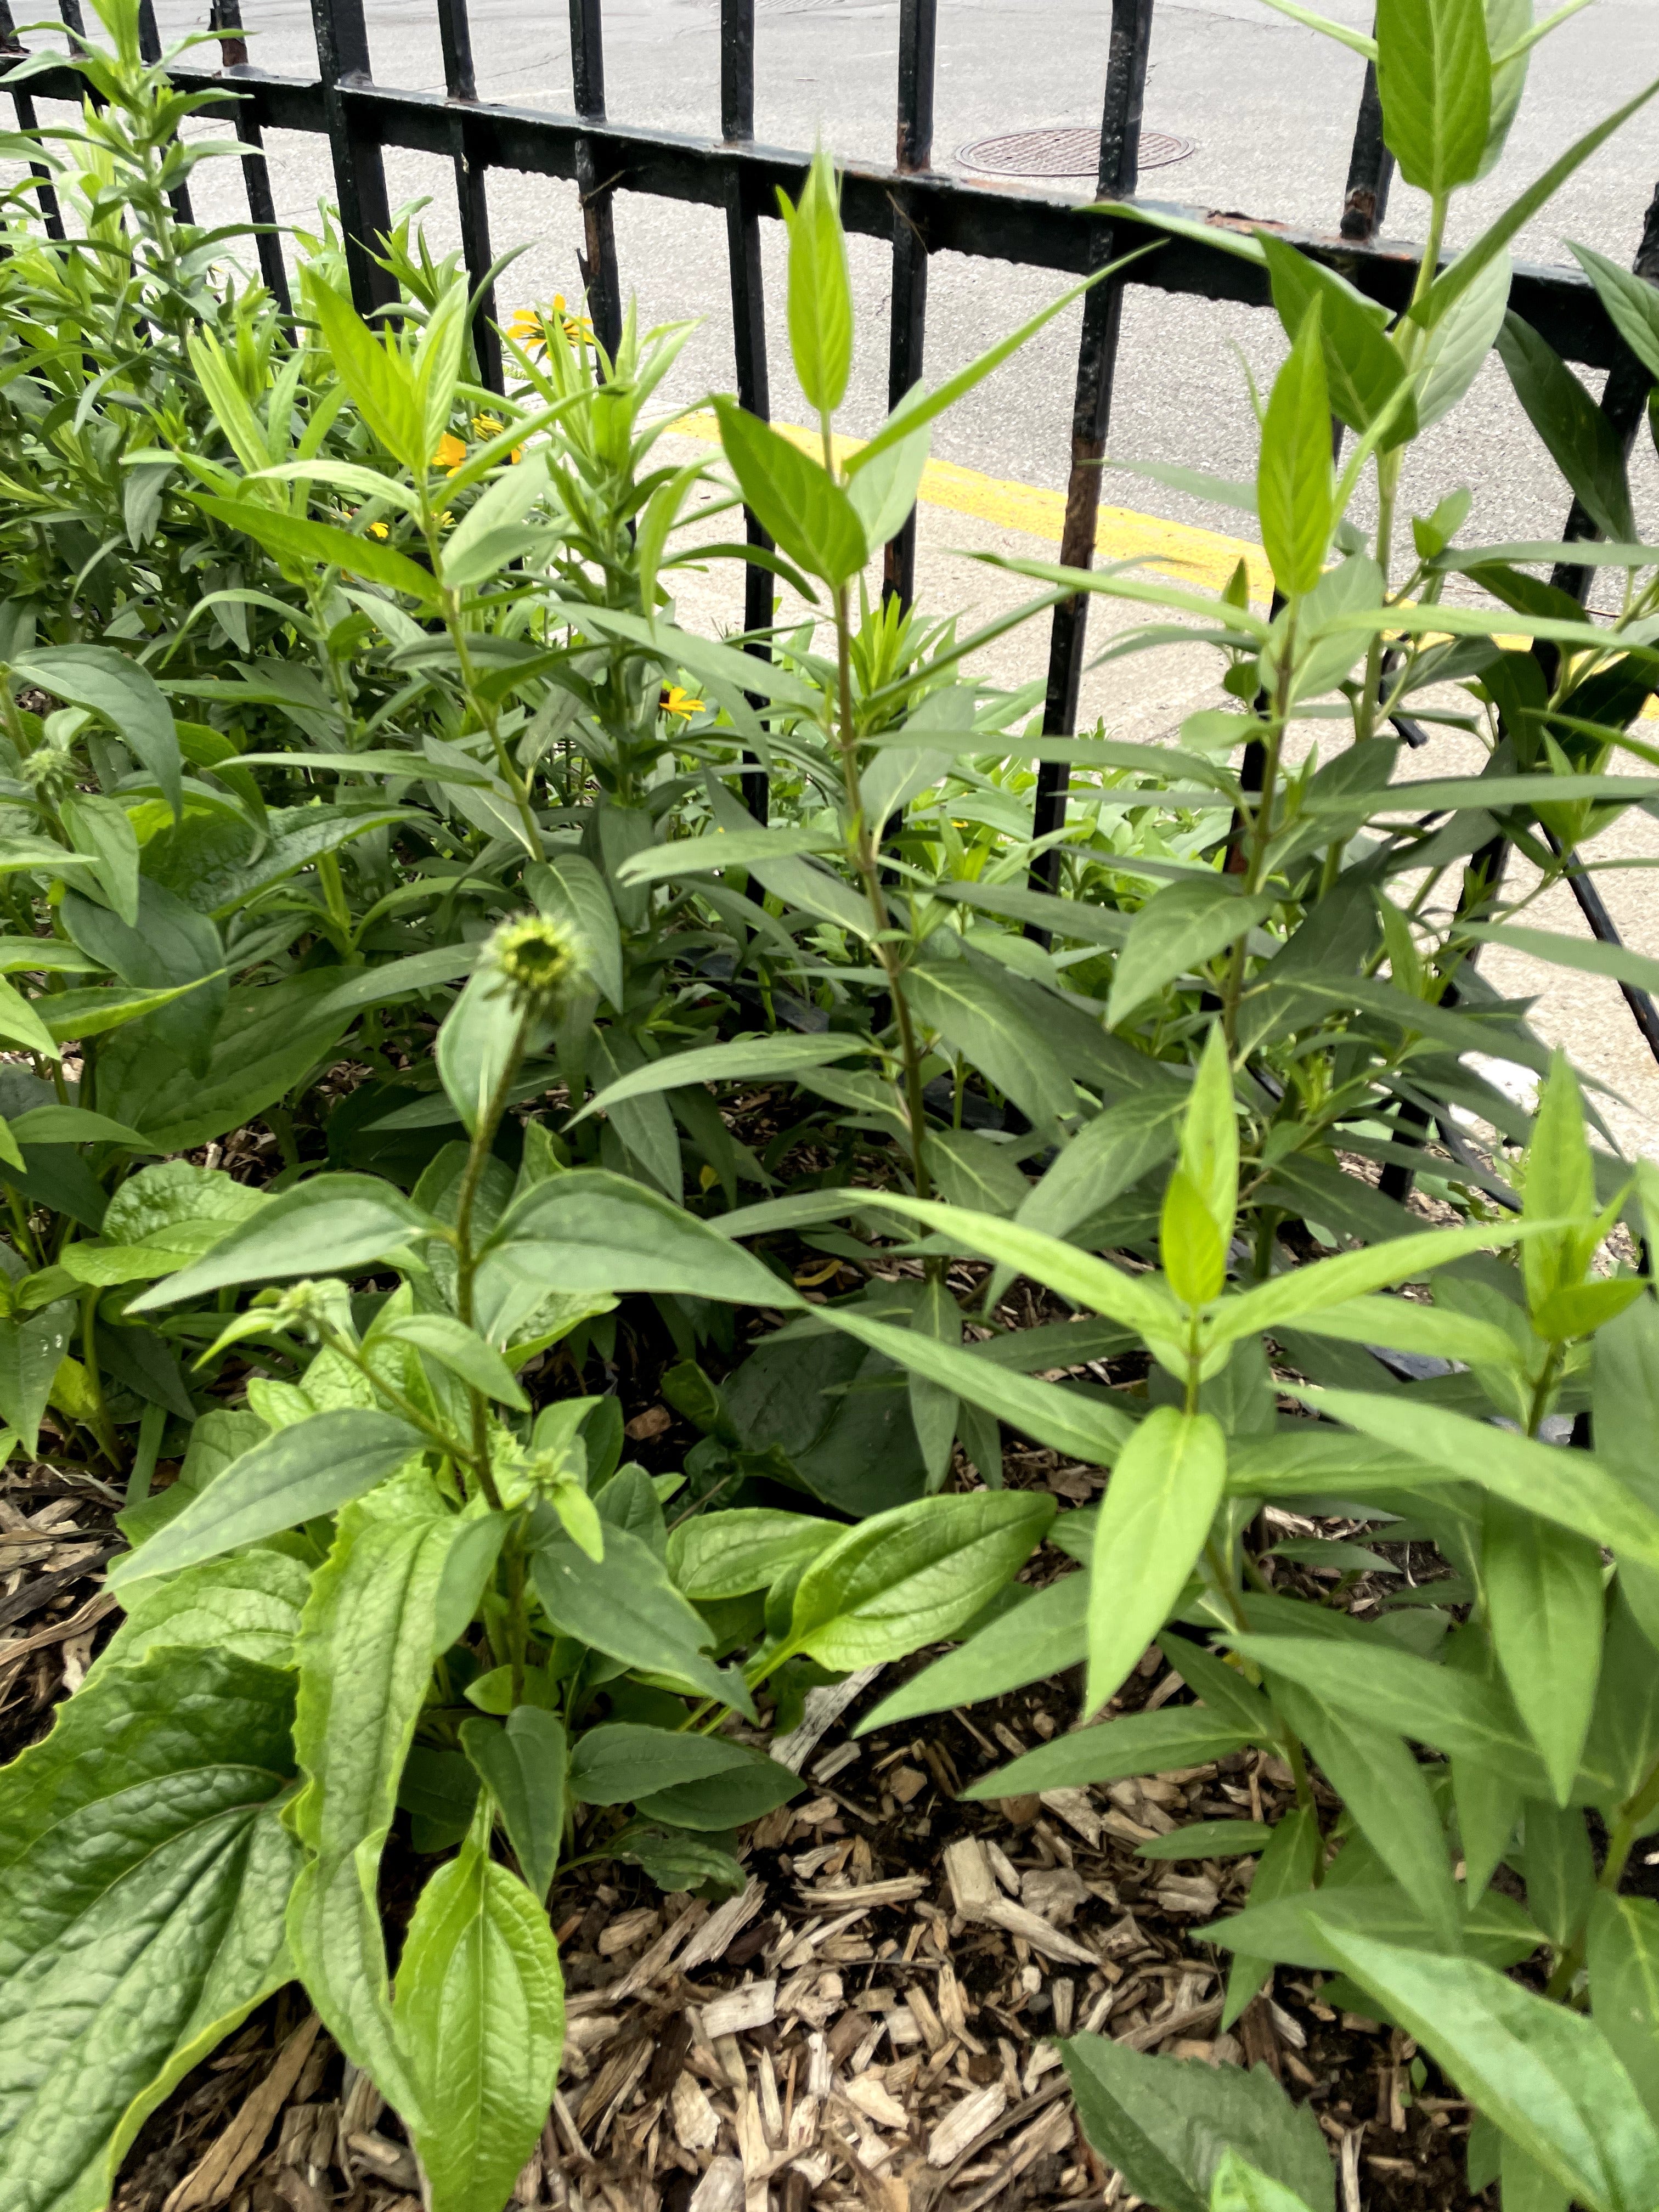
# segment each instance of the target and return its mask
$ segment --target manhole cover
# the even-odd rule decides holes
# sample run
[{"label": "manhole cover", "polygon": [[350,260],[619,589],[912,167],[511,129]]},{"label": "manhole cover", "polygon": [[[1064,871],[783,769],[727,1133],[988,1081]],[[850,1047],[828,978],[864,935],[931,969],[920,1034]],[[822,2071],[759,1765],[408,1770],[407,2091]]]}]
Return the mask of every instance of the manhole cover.
[{"label": "manhole cover", "polygon": [[[962,148],[957,157],[964,167],[991,174],[1038,178],[1054,178],[1097,174],[1101,134],[1089,127],[1046,127],[982,138]],[[1140,137],[1139,164],[1143,170],[1169,165],[1188,157],[1194,149],[1194,142],[1166,132],[1144,131]]]}]

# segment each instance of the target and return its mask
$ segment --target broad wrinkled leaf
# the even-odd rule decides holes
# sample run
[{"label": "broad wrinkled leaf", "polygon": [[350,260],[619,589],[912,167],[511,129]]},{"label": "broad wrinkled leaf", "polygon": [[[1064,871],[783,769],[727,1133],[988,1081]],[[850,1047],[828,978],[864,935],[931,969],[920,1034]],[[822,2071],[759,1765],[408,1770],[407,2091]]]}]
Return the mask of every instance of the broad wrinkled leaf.
[{"label": "broad wrinkled leaf", "polygon": [[460,1524],[434,1496],[408,1488],[382,1516],[361,1503],[342,1513],[331,1556],[316,1576],[301,1630],[295,1748],[304,1784],[291,1820],[307,1856],[288,1911],[288,1942],[311,1996],[335,2040],[412,2124],[422,2124],[427,2076],[416,2080],[406,2041],[393,2021],[378,1892],[379,1863],[396,1804],[399,1778],[431,1677],[438,1595],[450,1547]]},{"label": "broad wrinkled leaf", "polygon": [[702,1514],[679,1522],[668,1534],[666,1568],[680,1590],[693,1601],[716,1601],[769,1587],[793,1568],[815,1557],[840,1534],[840,1525],[834,1521],[763,1508],[736,1508]]},{"label": "broad wrinkled leaf", "polygon": [[674,1586],[650,1545],[625,1528],[611,1527],[605,1530],[604,1558],[594,1561],[563,1534],[552,1537],[536,1550],[531,1561],[536,1590],[555,1626],[626,1665],[680,1680],[701,1694],[729,1705],[739,1687],[706,1656],[714,1632]]},{"label": "broad wrinkled leaf", "polygon": [[418,2094],[422,2120],[413,2131],[434,2212],[499,2212],[543,2129],[556,2084],[564,2033],[563,1988],[557,1948],[542,1904],[514,1874],[489,1859],[487,1823],[482,1840],[475,1829],[456,1860],[437,1870],[418,1900],[399,1966],[394,2018]]},{"label": "broad wrinkled leaf", "polygon": [[303,1562],[280,1550],[253,1549],[233,1557],[216,1559],[132,1588],[121,1624],[90,1671],[88,1680],[114,1666],[135,1665],[155,1649],[202,1649],[225,1652],[280,1669],[294,1664],[294,1648],[310,1587],[311,1571]]},{"label": "broad wrinkled leaf", "polygon": [[7,2212],[95,2212],[107,2202],[120,2161],[148,2113],[268,1994],[292,1977],[282,1921],[299,1856],[276,1814],[292,1771],[292,1679],[237,1656],[202,1650],[152,1657],[140,1667],[116,1668],[61,1708],[52,1731],[0,1774],[0,1966],[8,1999],[0,2021],[0,2205]]}]

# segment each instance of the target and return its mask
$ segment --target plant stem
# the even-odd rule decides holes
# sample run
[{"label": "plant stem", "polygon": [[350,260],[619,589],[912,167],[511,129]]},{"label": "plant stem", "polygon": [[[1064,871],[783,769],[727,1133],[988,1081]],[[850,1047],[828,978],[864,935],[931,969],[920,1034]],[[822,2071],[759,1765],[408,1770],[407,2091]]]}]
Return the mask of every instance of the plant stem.
[{"label": "plant stem", "polygon": [[[474,1129],[466,1166],[458,1195],[453,1235],[457,1258],[456,1308],[459,1317],[469,1329],[474,1326],[474,1283],[477,1264],[472,1234],[473,1216],[483,1170],[527,1045],[533,1017],[528,1008],[520,1015],[512,1042],[493,1091]],[[470,1386],[468,1395],[471,1414],[473,1461],[489,1504],[498,1511],[503,1507],[489,1462],[487,1405],[483,1391]]]}]

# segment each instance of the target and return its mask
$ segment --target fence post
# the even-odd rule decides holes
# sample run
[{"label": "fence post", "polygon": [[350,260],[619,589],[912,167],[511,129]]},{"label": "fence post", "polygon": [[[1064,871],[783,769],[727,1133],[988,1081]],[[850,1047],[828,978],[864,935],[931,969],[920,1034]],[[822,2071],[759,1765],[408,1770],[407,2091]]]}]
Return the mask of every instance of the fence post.
[{"label": "fence post", "polygon": [[[61,212],[49,170],[41,162],[31,161],[31,172],[40,182],[36,198],[48,237],[59,241],[64,237]],[[8,62],[24,59],[27,53],[17,33],[9,0],[0,0],[0,59]],[[31,133],[39,128],[38,113],[32,95],[20,88],[12,94],[18,129]]]},{"label": "fence post", "polygon": [[[451,137],[463,255],[471,290],[477,295],[472,321],[473,343],[482,381],[498,394],[504,391],[501,344],[495,324],[497,312],[493,285],[486,283],[492,262],[485,168],[471,158],[467,118],[458,115],[451,124]],[[476,81],[465,0],[436,0],[447,98],[453,102],[477,102]]]},{"label": "fence post", "polygon": [[[591,320],[602,346],[613,359],[621,333],[621,306],[611,195],[616,179],[599,177],[595,143],[585,134],[576,143],[575,162],[586,246],[586,257],[580,257]],[[569,0],[574,100],[578,113],[585,122],[605,121],[601,0]]]},{"label": "fence post", "polygon": [[[728,163],[724,185],[737,393],[739,405],[762,420],[769,420],[769,382],[757,191],[740,164]],[[752,142],[754,121],[755,0],[720,0],[720,108],[722,139],[728,146]],[[775,584],[772,571],[753,561],[744,562],[744,629],[750,632],[765,630],[772,623]],[[747,753],[740,786],[747,811],[762,824],[769,817],[769,785],[765,768]],[[752,512],[744,507],[746,543],[763,551],[771,550],[771,539]],[[759,659],[770,659],[764,641],[753,637],[745,649]],[[766,702],[759,696],[750,695],[750,704],[758,711]]]},{"label": "fence post", "polygon": [[[1072,458],[1060,550],[1061,564],[1085,569],[1092,559],[1122,304],[1123,282],[1115,278],[1098,283],[1085,297],[1073,421]],[[1139,148],[1154,0],[1113,0],[1111,35],[1103,118],[1098,185],[1101,198],[1128,198],[1137,187]],[[1078,593],[1056,607],[1053,621],[1043,732],[1051,735],[1070,734],[1074,727],[1086,638],[1088,594]],[[1066,763],[1043,763],[1039,769],[1034,810],[1034,836],[1047,837],[1064,824],[1070,770]],[[1032,886],[1052,890],[1059,876],[1059,849],[1052,846],[1032,861]],[[1113,227],[1103,222],[1091,236],[1091,266],[1099,268],[1113,258]]]},{"label": "fence post", "polygon": [[[921,375],[923,368],[929,247],[901,183],[890,195],[894,214],[890,353],[889,405],[896,407]],[[926,171],[931,165],[934,106],[937,0],[902,0],[899,45],[896,167],[902,176]],[[917,514],[914,504],[900,531],[884,549],[884,593],[908,606],[914,596]]]},{"label": "fence post", "polygon": [[329,138],[351,293],[359,314],[368,317],[375,307],[392,305],[398,296],[395,281],[371,256],[392,228],[380,139],[355,120],[343,89],[371,79],[369,49],[362,0],[311,0],[326,131]]}]

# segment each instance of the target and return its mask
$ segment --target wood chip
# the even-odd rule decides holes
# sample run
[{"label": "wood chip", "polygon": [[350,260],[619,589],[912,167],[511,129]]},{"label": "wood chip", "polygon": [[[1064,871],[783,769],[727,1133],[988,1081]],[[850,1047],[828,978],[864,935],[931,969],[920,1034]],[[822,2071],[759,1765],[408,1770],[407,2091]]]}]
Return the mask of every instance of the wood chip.
[{"label": "wood chip", "polygon": [[1053,1813],[1074,1830],[1091,1849],[1097,1846],[1102,1832],[1102,1816],[1086,1790],[1082,1789],[1060,1789],[1040,1793],[1040,1802],[1045,1809]]},{"label": "wood chip", "polygon": [[611,1921],[599,1934],[597,1949],[600,1957],[608,1957],[629,1948],[641,1938],[656,1931],[660,1924],[660,1916],[653,1907],[640,1907],[618,1916]]},{"label": "wood chip", "polygon": [[705,1901],[694,1900],[619,1981],[605,1990],[582,1993],[570,2002],[566,2011],[578,2014],[586,2010],[609,2010],[640,1991],[655,1985],[679,1947],[701,1926],[709,1910]]},{"label": "wood chip", "polygon": [[842,1715],[878,1677],[883,1669],[879,1664],[856,1671],[840,1683],[816,1686],[806,1691],[803,1705],[803,1718],[794,1729],[773,1740],[769,1755],[794,1772],[800,1773],[808,1757]]},{"label": "wood chip", "polygon": [[1067,1927],[1091,1893],[1082,1879],[1071,1869],[1059,1866],[1027,1869],[1022,1879],[1020,1901],[1057,1927]]},{"label": "wood chip", "polygon": [[1219,2019],[1224,2008],[1221,1997],[1203,2002],[1178,2008],[1148,2021],[1142,2026],[1127,2031],[1115,2039],[1129,2048],[1143,2051],[1152,2051],[1167,2039],[1209,2027]]},{"label": "wood chip", "polygon": [[740,2160],[734,2157],[720,2157],[713,2160],[690,2199],[688,2212],[743,2212],[745,2191],[744,2169]]},{"label": "wood chip", "polygon": [[766,1884],[752,1877],[743,1893],[716,1909],[693,1936],[679,1959],[679,1972],[687,1975],[700,1966],[720,1960],[735,1938],[759,1911],[767,1896]]},{"label": "wood chip", "polygon": [[1006,2088],[998,2081],[960,2100],[930,2132],[926,2155],[929,2164],[939,2169],[950,2166],[968,2145],[1003,2113],[1008,2101]]},{"label": "wood chip", "polygon": [[719,2139],[720,2124],[718,2113],[701,2085],[689,2071],[681,2071],[670,2092],[671,2113],[675,2136],[684,2148],[691,2152],[713,2149]]},{"label": "wood chip", "polygon": [[908,2132],[908,2117],[903,2106],[896,2099],[882,2080],[870,2071],[855,2075],[848,2084],[844,2093],[848,2100],[870,2121],[902,2134]]},{"label": "wood chip", "polygon": [[711,2041],[723,2035],[734,2035],[771,2024],[775,2016],[778,1982],[774,1978],[748,1984],[733,1991],[709,2001],[703,2009],[705,2033]]},{"label": "wood chip", "polygon": [[801,1892],[804,1903],[839,1911],[850,1907],[867,1908],[912,1901],[923,1894],[930,1885],[927,1876],[907,1876],[842,1887],[829,1887]]},{"label": "wood chip", "polygon": [[1099,1964],[1097,1954],[1056,1929],[1035,1912],[1000,1894],[984,1849],[978,1838],[969,1838],[947,1845],[945,1854],[945,1869],[958,1911],[964,1919],[992,1924],[1024,1939],[1045,1956],[1094,1967]]},{"label": "wood chip", "polygon": [[321,2026],[314,2012],[285,2040],[264,2080],[249,2094],[234,2118],[195,2168],[173,2191],[164,2203],[163,2212],[188,2212],[228,2202],[241,2177],[258,2156],[278,2114],[295,2086]]}]

